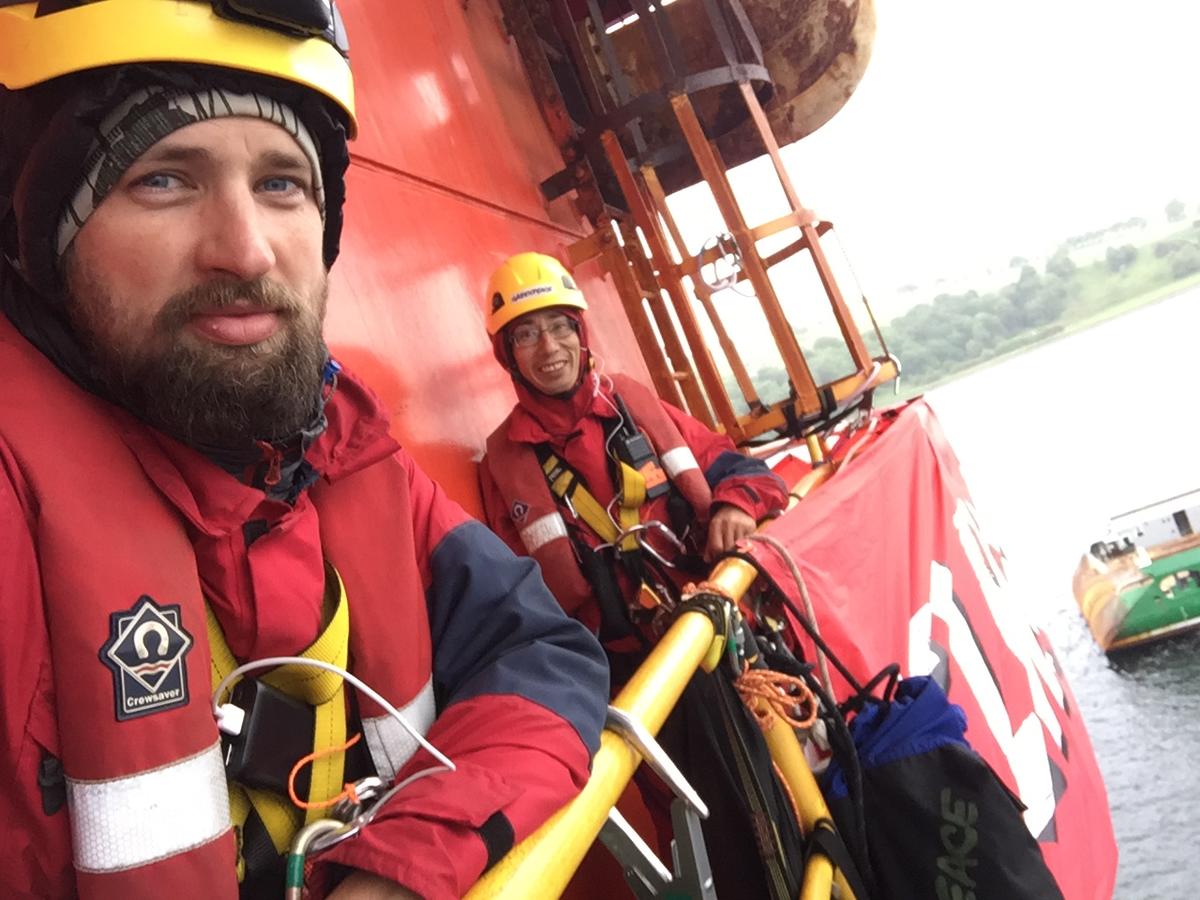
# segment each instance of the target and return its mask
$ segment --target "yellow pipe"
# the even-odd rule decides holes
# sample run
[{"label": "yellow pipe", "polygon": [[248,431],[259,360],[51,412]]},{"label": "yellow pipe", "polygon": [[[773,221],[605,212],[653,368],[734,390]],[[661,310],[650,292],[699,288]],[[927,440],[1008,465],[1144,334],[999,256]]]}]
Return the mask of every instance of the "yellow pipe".
[{"label": "yellow pipe", "polygon": [[816,466],[824,462],[826,458],[825,448],[819,436],[814,434],[807,435],[806,441],[812,464]]},{"label": "yellow pipe", "polygon": [[757,577],[757,571],[753,565],[741,559],[730,557],[722,560],[715,566],[707,580],[708,584],[714,584],[725,595],[732,599],[735,603],[739,601]]},{"label": "yellow pipe", "polygon": [[799,896],[800,900],[830,900],[832,893],[832,886],[834,881],[832,865],[828,859],[819,854],[814,854],[805,868],[804,878]]},{"label": "yellow pipe", "polygon": [[[765,722],[764,737],[772,758],[795,800],[800,814],[802,829],[805,834],[811,834],[817,822],[823,819],[832,821],[831,814],[794,731],[784,721],[777,717],[767,702],[756,697],[755,706],[760,722]],[[806,891],[814,866],[828,869],[841,890],[841,897],[851,900],[855,897],[840,870],[833,871],[828,858],[814,853],[808,865],[804,882]],[[826,884],[825,893],[811,895],[825,900],[829,897],[828,882],[821,882]],[[807,898],[810,894],[802,893],[802,898]]]},{"label": "yellow pipe", "polygon": [[[557,897],[563,892],[642,759],[622,738],[605,730],[593,762],[591,776],[583,792],[495,865],[465,896],[470,900],[493,898],[527,899],[533,897]],[[714,640],[715,629],[710,619],[701,612],[685,612],[674,623],[612,704],[636,717],[652,733],[657,733]]]},{"label": "yellow pipe", "polygon": [[[530,897],[558,897],[562,894],[642,759],[622,738],[606,730],[601,734],[601,746],[593,760],[591,776],[582,793],[507,854],[466,894],[466,900],[523,900]],[[678,618],[614,700],[613,705],[637,718],[651,733],[656,735],[702,661],[710,672],[721,657],[711,654],[717,631],[705,613],[687,611]],[[767,729],[767,744],[798,804],[806,834],[818,819],[831,817],[794,732],[786,726]],[[741,559],[726,558],[715,567],[707,580],[737,603],[758,575],[754,567]],[[801,900],[829,900],[830,885],[836,882],[849,900],[854,897],[840,872],[835,872],[827,859],[817,853],[807,865]],[[833,466],[825,465],[813,472],[804,494],[832,475]]]},{"label": "yellow pipe", "polygon": [[829,479],[836,471],[836,463],[827,463],[811,470],[799,479],[789,492],[789,503],[787,509],[789,511],[810,493]]}]

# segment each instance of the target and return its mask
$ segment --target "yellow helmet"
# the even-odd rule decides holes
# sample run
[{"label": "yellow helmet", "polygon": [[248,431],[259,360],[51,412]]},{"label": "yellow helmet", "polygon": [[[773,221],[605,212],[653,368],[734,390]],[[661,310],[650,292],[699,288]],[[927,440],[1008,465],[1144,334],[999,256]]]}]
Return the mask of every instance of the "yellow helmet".
[{"label": "yellow helmet", "polygon": [[332,100],[346,114],[352,138],[356,129],[353,88],[344,28],[333,0],[72,0],[44,0],[13,5],[0,4],[0,84],[14,92],[64,75],[112,65],[164,62],[205,64],[274,77],[310,88]]},{"label": "yellow helmet", "polygon": [[570,307],[586,311],[587,303],[568,270],[555,257],[535,252],[525,252],[510,257],[490,277],[487,292],[489,311],[487,322],[487,333],[493,337],[510,322],[528,313],[552,307]]}]

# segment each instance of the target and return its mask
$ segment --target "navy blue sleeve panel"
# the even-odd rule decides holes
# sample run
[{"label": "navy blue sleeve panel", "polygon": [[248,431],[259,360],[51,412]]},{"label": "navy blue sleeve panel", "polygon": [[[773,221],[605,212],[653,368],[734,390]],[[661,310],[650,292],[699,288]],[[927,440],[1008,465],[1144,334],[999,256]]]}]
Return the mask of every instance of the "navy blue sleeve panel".
[{"label": "navy blue sleeve panel", "polygon": [[725,480],[736,477],[751,478],[763,477],[777,481],[783,487],[783,482],[761,461],[735,451],[724,451],[709,464],[704,473],[710,488],[715,488]]},{"label": "navy blue sleeve panel", "polygon": [[695,457],[713,494],[713,507],[723,504],[733,505],[760,521],[784,509],[788,501],[788,490],[782,479],[772,473],[764,463],[740,453],[726,435],[715,433],[697,420],[664,401],[662,406],[675,424]]},{"label": "navy blue sleeve panel", "polygon": [[431,554],[432,580],[427,596],[434,662],[433,681],[440,711],[455,703],[490,694],[524,696],[569,722],[592,754],[598,749],[609,693],[607,664],[602,650],[590,631],[562,611],[543,581],[535,561],[516,557],[485,525],[473,520],[460,524],[444,536]]},{"label": "navy blue sleeve panel", "polygon": [[[433,678],[439,713],[427,738],[455,762],[456,770],[419,779],[399,793],[364,832],[321,856],[319,863],[336,863],[379,874],[430,900],[461,898],[490,862],[530,834],[585,786],[591,756],[597,750],[608,698],[608,672],[603,652],[590,631],[563,613],[542,581],[536,562],[518,558],[482,524],[470,519],[450,528],[437,540],[428,562],[430,579],[426,597],[433,650]],[[399,780],[431,766],[435,761],[420,749],[397,775]]]},{"label": "navy blue sleeve panel", "polygon": [[[773,473],[760,461],[748,458],[739,453],[722,454],[705,475],[712,488],[713,508],[725,504],[737,507],[759,522],[785,509],[788,501],[788,490],[783,480]],[[714,477],[713,469],[725,469],[724,477]],[[725,457],[735,457],[731,465],[725,466]]]}]

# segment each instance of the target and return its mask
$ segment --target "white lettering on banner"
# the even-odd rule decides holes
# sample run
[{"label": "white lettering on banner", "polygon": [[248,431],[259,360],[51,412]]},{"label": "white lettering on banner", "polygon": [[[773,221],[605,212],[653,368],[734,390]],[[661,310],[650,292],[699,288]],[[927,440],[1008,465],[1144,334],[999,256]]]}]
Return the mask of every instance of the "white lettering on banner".
[{"label": "white lettering on banner", "polygon": [[914,675],[930,674],[938,661],[931,648],[933,616],[947,624],[949,636],[949,652],[966,682],[965,688],[975,699],[991,732],[1009,763],[1017,782],[1017,793],[1028,808],[1024,815],[1026,825],[1035,837],[1042,832],[1053,816],[1055,803],[1050,765],[1041,724],[1036,713],[1031,713],[1013,731],[1009,713],[969,625],[953,599],[952,572],[945,566],[932,560],[930,570],[930,595],[928,603],[916,611],[910,621],[909,672]]},{"label": "white lettering on banner", "polygon": [[[1014,597],[1008,587],[1007,578],[999,566],[990,564],[988,545],[984,539],[976,517],[970,505],[960,498],[956,506],[954,520],[964,551],[974,570],[982,592],[1005,642],[1015,657],[1025,668],[1035,710],[1060,747],[1062,742],[1061,726],[1044,692],[1049,692],[1060,709],[1065,708],[1064,698],[1053,661],[1038,643],[1031,627],[1024,618],[1020,598]],[[1038,688],[1039,683],[1044,687],[1044,691]]]}]

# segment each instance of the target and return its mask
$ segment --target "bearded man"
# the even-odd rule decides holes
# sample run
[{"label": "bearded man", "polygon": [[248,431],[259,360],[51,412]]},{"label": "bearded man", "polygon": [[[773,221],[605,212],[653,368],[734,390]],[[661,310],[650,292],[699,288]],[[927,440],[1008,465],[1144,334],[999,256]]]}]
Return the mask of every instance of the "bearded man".
[{"label": "bearded man", "polygon": [[[599,740],[607,683],[601,650],[584,629],[561,613],[530,561],[519,559],[445,496],[388,434],[387,416],[369,391],[331,358],[322,337],[330,267],[337,257],[353,104],[342,23],[332,4],[115,0],[0,3],[0,365],[0,587],[5,628],[0,663],[0,760],[9,784],[1,797],[0,893],[7,897],[275,897],[284,890],[286,853],[349,783],[386,793],[370,825],[314,857],[306,890],[315,897],[458,897],[493,863],[580,789]],[[304,868],[291,858],[285,883],[298,892]]]}]

